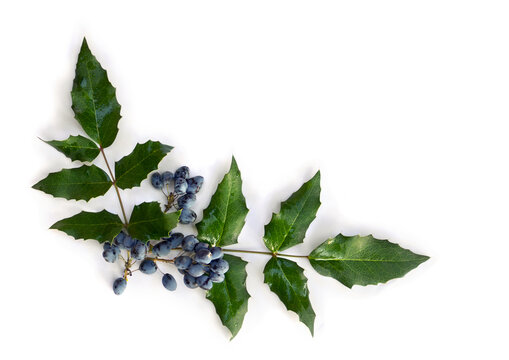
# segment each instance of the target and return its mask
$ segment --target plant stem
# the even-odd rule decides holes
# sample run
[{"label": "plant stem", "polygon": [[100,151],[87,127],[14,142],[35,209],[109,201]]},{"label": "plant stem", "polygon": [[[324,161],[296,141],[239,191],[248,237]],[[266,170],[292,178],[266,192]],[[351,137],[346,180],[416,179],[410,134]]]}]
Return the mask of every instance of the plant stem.
[{"label": "plant stem", "polygon": [[102,146],[100,146],[100,150],[106,164],[108,170],[111,177],[112,183],[116,191],[116,192],[119,202],[124,220],[124,224],[126,228],[128,224],[128,222],[127,218],[119,190],[116,184],[116,180],[106,157],[104,150]]},{"label": "plant stem", "polygon": [[172,263],[175,261],[172,259],[154,258],[153,258],[149,257],[145,258],[153,261],[156,261],[168,263]]},{"label": "plant stem", "polygon": [[303,258],[308,258],[308,256],[304,255],[295,255],[291,254],[275,253],[269,252],[255,251],[249,250],[231,249],[227,249],[223,248],[222,250],[225,252],[233,252],[244,253],[257,254],[268,255],[277,257],[278,256],[286,257]]}]

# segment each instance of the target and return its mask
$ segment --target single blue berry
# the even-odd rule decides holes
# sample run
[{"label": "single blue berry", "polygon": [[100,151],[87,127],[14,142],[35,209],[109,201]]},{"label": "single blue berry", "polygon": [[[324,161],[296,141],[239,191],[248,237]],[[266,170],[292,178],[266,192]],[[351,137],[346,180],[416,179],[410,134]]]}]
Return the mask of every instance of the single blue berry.
[{"label": "single blue berry", "polygon": [[102,254],[103,258],[108,262],[113,263],[118,259],[118,256],[115,256],[115,255],[114,251],[110,248],[111,249],[104,250]]},{"label": "single blue berry", "polygon": [[156,256],[165,256],[169,254],[171,250],[171,245],[169,241],[165,240],[166,241],[162,241],[153,246],[152,251]]},{"label": "single blue berry", "polygon": [[169,171],[166,171],[162,173],[161,178],[164,185],[168,185],[173,179],[173,173]]},{"label": "single blue berry", "polygon": [[213,247],[210,249],[211,255],[211,259],[214,260],[218,259],[223,257],[223,252],[221,248],[219,247]]},{"label": "single blue berry", "polygon": [[195,177],[188,179],[187,180],[188,185],[187,189],[187,193],[190,194],[195,194],[199,192],[203,183],[204,179],[202,176],[195,176]]},{"label": "single blue berry", "polygon": [[126,235],[123,241],[124,248],[130,250],[135,245],[136,239],[134,239],[128,235]]},{"label": "single blue berry", "polygon": [[107,250],[111,248],[111,243],[107,242],[106,241],[103,245],[103,250]]},{"label": "single blue berry", "polygon": [[205,284],[208,279],[209,281],[209,276],[207,275],[202,275],[196,278],[196,284],[200,287],[201,287]]},{"label": "single blue berry", "polygon": [[196,200],[196,195],[192,194],[186,194],[178,198],[177,203],[177,209],[182,209],[189,208],[193,205]]},{"label": "single blue berry", "polygon": [[197,217],[196,213],[192,210],[187,208],[184,208],[181,212],[179,219],[179,222],[182,224],[189,224],[193,223],[196,219]]},{"label": "single blue berry", "polygon": [[111,248],[111,252],[112,250],[114,254],[117,258],[119,256],[121,251],[119,247],[117,245],[113,244],[112,246],[111,244],[110,250]]},{"label": "single blue berry", "polygon": [[174,177],[175,179],[178,178],[188,179],[189,177],[189,167],[185,166],[182,166],[175,171]]},{"label": "single blue berry", "polygon": [[122,231],[114,238],[114,244],[118,245],[121,249],[125,249],[124,242],[125,237],[126,239],[127,234]]},{"label": "single blue berry", "polygon": [[192,259],[188,256],[179,256],[174,259],[174,265],[180,270],[187,270],[192,263]]},{"label": "single blue berry", "polygon": [[142,261],[139,266],[139,270],[143,273],[148,274],[153,274],[157,269],[155,262],[149,259],[146,259]]},{"label": "single blue berry", "polygon": [[186,180],[183,178],[175,178],[174,186],[174,190],[175,194],[179,195],[183,195],[186,193],[187,187],[188,186]]},{"label": "single blue berry", "polygon": [[189,288],[193,289],[197,287],[196,281],[195,277],[191,276],[190,274],[186,273],[183,278],[183,281],[185,285]]},{"label": "single blue berry", "polygon": [[220,283],[224,281],[225,277],[225,275],[220,273],[211,272],[210,271],[209,276],[212,282],[216,283]]},{"label": "single blue berry", "polygon": [[162,279],[162,283],[165,288],[170,291],[174,291],[176,289],[177,285],[175,278],[170,274],[166,273],[163,277]]},{"label": "single blue berry", "polygon": [[134,246],[132,247],[131,254],[134,259],[138,260],[142,260],[146,257],[147,251],[147,245],[141,241],[136,239]]},{"label": "single blue berry", "polygon": [[161,174],[158,172],[153,172],[151,176],[151,183],[154,188],[158,189],[162,189],[163,185],[163,182]]},{"label": "single blue berry", "polygon": [[209,264],[211,261],[211,253],[208,249],[202,248],[197,251],[195,255],[195,261],[201,264]]},{"label": "single blue berry", "polygon": [[223,274],[227,272],[229,268],[229,265],[227,261],[223,259],[217,259],[210,262],[210,269],[214,272]]},{"label": "single blue berry", "polygon": [[125,279],[123,278],[118,278],[114,281],[113,286],[113,290],[116,295],[119,295],[123,293],[126,287],[127,283]]},{"label": "single blue berry", "polygon": [[[212,280],[207,276],[206,278],[200,286],[199,284],[200,288],[201,288],[205,290],[210,290],[212,288],[213,284]],[[198,281],[197,282],[198,284]]]},{"label": "single blue berry", "polygon": [[209,245],[207,243],[203,242],[198,242],[200,243],[196,244],[193,250],[196,252],[201,249],[208,249],[209,247]]},{"label": "single blue berry", "polygon": [[169,241],[170,245],[171,248],[174,249],[181,246],[184,238],[184,235],[181,233],[175,232],[177,233],[173,233],[167,238],[163,238],[168,241]]},{"label": "single blue berry", "polygon": [[204,274],[205,272],[205,268],[200,264],[193,264],[187,269],[187,273],[192,276],[194,277],[198,277]]},{"label": "single blue berry", "polygon": [[189,235],[184,238],[182,243],[182,247],[184,251],[193,251],[194,247],[199,243],[199,240],[193,235]]}]

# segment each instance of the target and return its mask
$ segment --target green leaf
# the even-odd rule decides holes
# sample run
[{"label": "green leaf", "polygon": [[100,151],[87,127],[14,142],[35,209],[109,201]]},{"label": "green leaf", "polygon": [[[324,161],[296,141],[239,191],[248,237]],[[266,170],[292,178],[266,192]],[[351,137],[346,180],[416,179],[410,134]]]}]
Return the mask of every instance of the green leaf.
[{"label": "green leaf", "polygon": [[354,285],[365,285],[383,283],[395,278],[402,277],[408,272],[427,260],[429,256],[419,255],[386,240],[379,240],[371,236],[344,236],[340,234],[333,238],[327,240],[315,249],[309,256],[310,263],[318,273],[335,279],[350,288]]},{"label": "green leaf", "polygon": [[109,81],[106,72],[101,66],[89,49],[86,41],[84,38],[78,58],[73,85],[71,93],[72,99],[72,108],[75,114],[75,117],[89,136],[100,145],[105,148],[111,145],[115,139],[118,132],[118,123],[121,117],[120,112],[120,106],[116,98],[116,90]]},{"label": "green leaf", "polygon": [[162,213],[159,202],[145,202],[135,206],[132,212],[128,227],[129,235],[142,241],[147,241],[163,237],[168,236],[170,231],[177,225],[180,211],[169,213]]},{"label": "green leaf", "polygon": [[265,277],[264,282],[267,283],[272,292],[276,294],[286,307],[287,309],[297,313],[301,322],[303,322],[309,329],[313,336],[314,331],[314,326],[315,314],[312,308],[309,298],[309,291],[307,285],[307,279],[303,273],[303,269],[294,262],[283,258],[276,257],[272,257],[265,266],[264,273]]},{"label": "green leaf", "polygon": [[51,173],[44,179],[33,185],[33,188],[39,190],[57,197],[61,197],[67,199],[85,200],[86,201],[98,196],[104,195],[113,184],[107,174],[101,169],[94,165],[89,166],[84,165],[78,168],[66,169],[53,173]]},{"label": "green leaf", "polygon": [[44,142],[50,145],[65,155],[73,161],[90,162],[96,158],[100,152],[100,151],[96,144],[92,141],[80,135],[76,136],[69,136],[66,140],[58,141],[60,140],[44,141]]},{"label": "green leaf", "polygon": [[212,197],[210,203],[203,213],[203,219],[196,225],[198,230],[198,238],[202,241],[206,242],[214,246],[224,246],[236,244],[239,235],[244,225],[248,210],[245,199],[242,193],[242,182],[241,175],[234,157],[232,157],[231,166],[229,171],[224,177],[218,186],[216,191]]},{"label": "green leaf", "polygon": [[207,292],[206,298],[214,304],[216,311],[220,318],[224,326],[228,328],[232,334],[232,338],[236,336],[240,329],[248,309],[248,300],[250,296],[246,289],[246,280],[247,274],[245,268],[248,263],[238,257],[224,254],[224,259],[228,261],[229,265],[229,269],[225,275],[225,280],[221,283],[214,283],[212,289]]},{"label": "green leaf", "polygon": [[279,213],[273,215],[270,223],[265,226],[265,231],[264,240],[266,247],[274,253],[284,250],[303,242],[307,229],[316,216],[317,211],[320,205],[320,172],[318,171],[312,179],[302,185],[301,188],[291,195],[286,201],[281,204],[281,208]]},{"label": "green leaf", "polygon": [[102,243],[106,241],[111,241],[115,236],[119,234],[122,229],[123,225],[118,215],[112,214],[105,210],[96,213],[90,212],[82,212],[71,217],[59,221],[51,226],[51,229],[56,229],[64,232],[76,239],[94,239]]},{"label": "green leaf", "polygon": [[117,186],[123,189],[128,189],[140,185],[141,181],[147,178],[148,174],[152,171],[157,169],[159,163],[164,157],[168,153],[174,148],[156,141],[148,141],[143,144],[137,144],[131,153],[115,163],[115,174]]}]

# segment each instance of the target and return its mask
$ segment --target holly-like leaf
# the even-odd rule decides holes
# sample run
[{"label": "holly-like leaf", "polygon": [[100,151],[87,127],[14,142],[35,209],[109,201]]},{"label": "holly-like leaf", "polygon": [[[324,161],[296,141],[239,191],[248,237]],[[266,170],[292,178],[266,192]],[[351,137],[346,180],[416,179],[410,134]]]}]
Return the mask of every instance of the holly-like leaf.
[{"label": "holly-like leaf", "polygon": [[128,231],[130,236],[146,242],[147,241],[163,237],[168,236],[170,231],[177,225],[180,213],[180,211],[169,213],[162,212],[159,202],[145,202],[134,206],[128,226]]},{"label": "holly-like leaf", "polygon": [[43,141],[50,145],[65,155],[73,161],[90,162],[96,158],[100,152],[100,150],[94,142],[80,135],[76,136],[70,136],[65,140],[58,141],[60,140]]},{"label": "holly-like leaf", "polygon": [[112,185],[110,178],[103,170],[94,165],[89,166],[85,165],[78,168],[66,169],[53,173],[51,173],[44,179],[33,185],[33,188],[39,190],[57,197],[61,197],[67,199],[85,200],[86,201],[98,196],[104,195]]},{"label": "holly-like leaf", "polygon": [[272,257],[265,266],[264,273],[265,277],[263,282],[267,283],[272,292],[276,294],[286,307],[287,309],[297,313],[301,322],[303,322],[309,329],[313,336],[314,330],[314,325],[315,315],[309,299],[309,291],[307,285],[307,279],[303,273],[303,269],[294,262],[283,258],[276,257]]},{"label": "holly-like leaf", "polygon": [[302,185],[301,188],[294,193],[285,201],[281,205],[280,213],[274,213],[271,220],[265,227],[264,241],[267,248],[274,253],[284,250],[303,242],[307,229],[316,216],[320,204],[320,172],[318,171],[312,179]]},{"label": "holly-like leaf", "polygon": [[137,144],[132,152],[115,163],[115,174],[117,186],[123,189],[128,189],[140,185],[141,181],[147,178],[148,174],[152,171],[157,169],[159,163],[164,157],[168,153],[174,148],[156,141],[148,141],[142,144]]},{"label": "holly-like leaf", "polygon": [[110,213],[104,209],[103,211],[94,213],[92,212],[82,212],[68,218],[59,221],[51,226],[51,229],[56,229],[64,232],[76,239],[95,239],[101,243],[112,240],[115,236],[119,234],[123,226],[122,222],[118,215]]},{"label": "holly-like leaf", "polygon": [[229,171],[224,177],[218,186],[216,191],[212,197],[210,203],[203,213],[203,219],[196,225],[198,230],[198,238],[202,241],[206,242],[214,246],[224,246],[236,244],[239,235],[244,225],[248,210],[245,199],[242,193],[242,182],[241,175],[234,157],[232,157],[231,166]]},{"label": "holly-like leaf", "polygon": [[246,289],[246,280],[247,274],[245,269],[247,262],[238,257],[229,255],[224,255],[224,259],[228,261],[229,265],[229,269],[225,275],[225,280],[221,283],[214,283],[212,289],[207,292],[206,298],[214,304],[216,311],[220,318],[224,326],[228,328],[232,334],[232,338],[236,336],[240,329],[248,309],[248,300],[250,296]]},{"label": "holly-like leaf", "polygon": [[371,236],[344,236],[340,234],[333,238],[327,240],[315,249],[309,256],[310,263],[318,273],[335,279],[350,288],[354,285],[365,285],[383,283],[395,278],[402,277],[408,272],[427,260],[429,256],[419,255],[386,240],[379,240]]},{"label": "holly-like leaf", "polygon": [[121,117],[120,112],[120,106],[116,98],[116,90],[109,81],[106,72],[91,52],[84,38],[78,58],[73,85],[71,93],[72,99],[72,108],[75,114],[75,118],[81,125],[86,133],[96,142],[101,146],[105,148],[111,145],[115,139],[118,132],[118,123]]}]

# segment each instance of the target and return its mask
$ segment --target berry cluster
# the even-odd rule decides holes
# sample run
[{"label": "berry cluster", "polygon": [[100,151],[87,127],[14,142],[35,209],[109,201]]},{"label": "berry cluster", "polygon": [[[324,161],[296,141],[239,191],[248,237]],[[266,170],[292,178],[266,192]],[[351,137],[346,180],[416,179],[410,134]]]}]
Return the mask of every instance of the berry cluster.
[{"label": "berry cluster", "polygon": [[[199,191],[205,179],[201,176],[190,177],[190,172],[188,166],[182,166],[176,170],[174,174],[170,171],[166,171],[162,173],[156,172],[152,173],[150,180],[153,187],[161,190],[167,199],[167,203],[165,207],[166,212],[173,208],[178,210],[182,210],[180,215],[179,222],[183,224],[192,224],[196,219],[197,215],[191,208],[196,199],[196,195]],[[170,185],[173,180],[173,191],[170,191]]]}]

